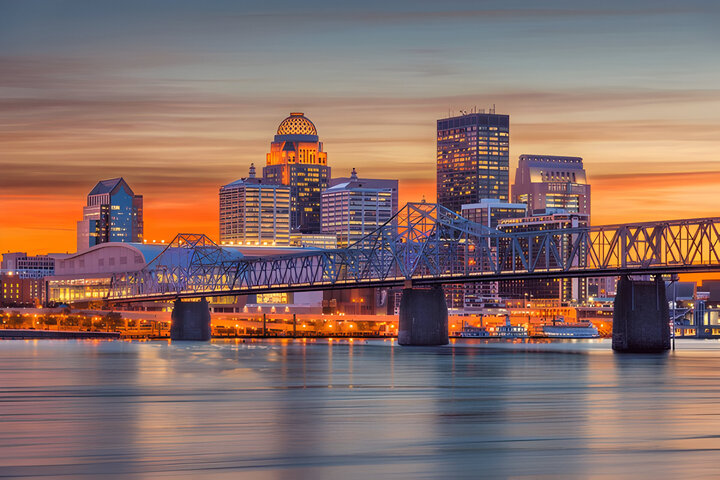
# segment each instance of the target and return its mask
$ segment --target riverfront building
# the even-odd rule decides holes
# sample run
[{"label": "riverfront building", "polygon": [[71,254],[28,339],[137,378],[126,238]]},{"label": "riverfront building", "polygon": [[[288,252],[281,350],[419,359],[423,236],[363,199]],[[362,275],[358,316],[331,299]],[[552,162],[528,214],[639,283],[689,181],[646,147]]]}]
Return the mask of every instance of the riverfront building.
[{"label": "riverfront building", "polygon": [[251,164],[248,177],[236,181],[221,187],[219,193],[219,229],[221,243],[230,244],[236,243],[240,245],[290,245],[290,187],[276,184],[268,184],[262,179],[256,177],[255,166]]},{"label": "riverfront building", "polygon": [[[511,299],[526,299],[530,301],[535,299],[550,300],[554,299],[562,304],[587,302],[588,290],[587,279],[581,278],[574,278],[554,279],[549,279],[511,280],[499,282],[499,292],[501,297]],[[587,227],[589,223],[589,215],[574,213],[557,213],[555,214],[543,215],[501,220],[498,225],[499,230],[507,233],[540,231]],[[570,234],[561,235],[557,248],[561,255],[569,256],[572,248]],[[520,243],[528,240],[520,238]],[[538,266],[542,266],[542,260]]]},{"label": "riverfront building", "polygon": [[590,206],[591,190],[587,180],[582,158],[574,157],[539,155],[521,155],[516,173],[515,182],[512,189],[512,198],[514,202],[528,204],[528,215],[560,209],[570,213],[590,214]]},{"label": "riverfront building", "polygon": [[40,278],[54,274],[56,259],[66,256],[66,254],[55,254],[28,256],[26,252],[14,252],[2,254],[2,262],[0,265],[0,271],[4,274],[14,275],[23,278]]},{"label": "riverfront building", "polygon": [[263,177],[267,183],[274,183],[290,187],[290,230],[302,233],[321,233],[321,192],[329,186],[330,168],[327,164],[327,156],[319,139],[315,125],[301,113],[291,113],[279,126],[266,159],[266,165],[263,170]]},{"label": "riverfront building", "polygon": [[375,230],[381,225],[389,221],[397,211],[397,180],[387,180],[359,179],[354,168],[348,181],[336,184],[322,193],[322,232],[331,233],[338,235],[338,245],[342,247],[353,243]]},{"label": "riverfront building", "polygon": [[438,120],[437,125],[437,200],[439,204],[460,214],[462,205],[479,203],[482,199],[496,199],[507,202],[509,198],[509,116],[495,114],[493,108],[492,113],[471,113]]},{"label": "riverfront building", "polygon": [[[516,204],[504,202],[497,199],[483,199],[478,203],[462,205],[461,215],[467,219],[496,230],[499,223],[503,220],[507,219],[525,217],[527,210],[527,204]],[[463,295],[462,303],[465,309],[481,308],[498,304],[502,301],[499,296],[499,287],[498,282],[477,282],[475,283],[467,283],[451,290],[449,286],[446,291],[454,296]],[[454,305],[460,303],[459,298],[453,300]]]},{"label": "riverfront building", "polygon": [[143,236],[143,197],[134,193],[123,178],[115,178],[98,182],[87,197],[87,204],[83,209],[83,220],[77,222],[77,249],[79,253],[93,246],[109,242],[142,242]]}]

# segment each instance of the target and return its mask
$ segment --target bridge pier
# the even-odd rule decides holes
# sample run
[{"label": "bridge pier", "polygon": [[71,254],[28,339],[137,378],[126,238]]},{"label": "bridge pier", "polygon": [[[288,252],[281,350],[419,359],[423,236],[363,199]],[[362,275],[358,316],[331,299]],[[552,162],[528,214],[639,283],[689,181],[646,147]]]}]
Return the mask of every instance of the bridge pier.
[{"label": "bridge pier", "polygon": [[398,341],[399,345],[415,346],[430,345],[448,345],[448,310],[443,289],[439,285],[428,288],[421,288],[407,287],[403,289],[399,312],[399,320]]},{"label": "bridge pier", "polygon": [[670,349],[669,309],[666,297],[665,284],[660,275],[656,275],[654,281],[634,281],[625,275],[620,278],[614,303],[612,346],[613,350],[620,352],[637,353],[659,353]]},{"label": "bridge pier", "polygon": [[175,300],[173,310],[171,316],[172,321],[170,333],[171,340],[183,340],[206,341],[210,340],[211,336],[210,311],[207,300],[203,298],[198,302],[183,301],[180,299]]}]

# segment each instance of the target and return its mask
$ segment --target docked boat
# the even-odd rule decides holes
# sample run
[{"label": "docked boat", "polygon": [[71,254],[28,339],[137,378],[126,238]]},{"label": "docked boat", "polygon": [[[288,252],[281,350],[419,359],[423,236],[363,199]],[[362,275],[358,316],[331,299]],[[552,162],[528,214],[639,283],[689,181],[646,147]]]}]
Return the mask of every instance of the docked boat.
[{"label": "docked boat", "polygon": [[524,338],[528,337],[528,330],[524,327],[520,325],[513,325],[511,324],[509,316],[506,316],[506,320],[505,325],[498,326],[495,330],[495,336],[503,338]]},{"label": "docked boat", "polygon": [[464,326],[462,330],[458,332],[458,336],[462,338],[485,338],[490,337],[490,334],[485,327],[480,327]]},{"label": "docked boat", "polygon": [[560,318],[559,321],[555,321],[550,325],[545,325],[542,329],[543,335],[552,338],[595,338],[600,336],[597,329],[590,321],[571,323],[564,322],[564,319]]}]

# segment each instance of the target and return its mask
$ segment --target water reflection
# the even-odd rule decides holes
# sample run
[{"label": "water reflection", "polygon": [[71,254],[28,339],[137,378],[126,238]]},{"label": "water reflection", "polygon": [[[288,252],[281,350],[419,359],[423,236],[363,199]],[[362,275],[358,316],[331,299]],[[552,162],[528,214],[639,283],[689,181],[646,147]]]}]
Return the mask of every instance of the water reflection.
[{"label": "water reflection", "polygon": [[680,341],[676,352],[666,355],[613,355],[607,342],[519,343],[458,342],[442,348],[403,348],[388,340],[305,340],[194,343],[77,341],[0,342],[0,472],[1,476],[116,478],[254,478],[475,478],[482,476],[584,476],[693,477],[713,474],[719,444],[720,343]]}]

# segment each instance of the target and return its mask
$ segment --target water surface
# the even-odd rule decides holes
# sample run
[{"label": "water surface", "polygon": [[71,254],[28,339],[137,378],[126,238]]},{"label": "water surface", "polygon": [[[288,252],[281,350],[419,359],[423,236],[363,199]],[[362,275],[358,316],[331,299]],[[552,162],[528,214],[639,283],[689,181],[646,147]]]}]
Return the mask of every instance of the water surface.
[{"label": "water surface", "polygon": [[38,340],[0,342],[0,477],[47,478],[299,479],[414,478],[716,478],[720,467],[720,342],[678,341],[678,350],[666,355],[616,355],[605,340],[541,344],[488,343],[470,340],[438,348],[401,347],[384,340],[215,342],[210,343]]}]

